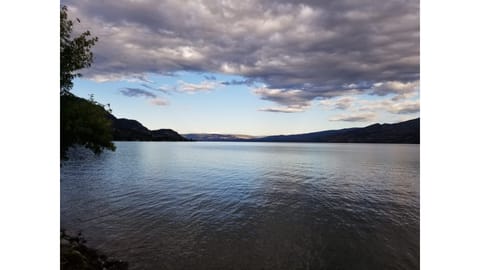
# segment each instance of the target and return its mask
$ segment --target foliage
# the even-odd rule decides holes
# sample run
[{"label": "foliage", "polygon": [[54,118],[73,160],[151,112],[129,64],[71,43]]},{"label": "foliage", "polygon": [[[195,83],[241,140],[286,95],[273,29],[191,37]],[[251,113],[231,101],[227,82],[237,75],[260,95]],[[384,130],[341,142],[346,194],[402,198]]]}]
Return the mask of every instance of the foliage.
[{"label": "foliage", "polygon": [[61,110],[61,159],[67,159],[67,152],[68,148],[74,145],[81,145],[91,150],[96,154],[100,154],[104,148],[114,151],[115,147],[112,141],[113,139],[112,124],[109,118],[109,113],[110,109],[105,109],[105,106],[93,100],[93,96],[88,100],[77,97],[72,94],[65,94],[60,96]]},{"label": "foliage", "polygon": [[[60,13],[60,50],[61,54],[60,65],[61,65],[60,72],[60,86],[62,94],[71,90],[73,86],[73,79],[82,75],[75,71],[85,68],[90,67],[93,61],[93,55],[91,49],[99,39],[96,37],[91,37],[90,31],[86,31],[75,37],[72,37],[72,32],[74,24],[73,21],[68,18],[67,12],[68,10],[66,6],[62,6]],[[81,21],[77,18],[77,22]]]},{"label": "foliage", "polygon": [[75,71],[83,68],[90,67],[93,61],[93,56],[91,49],[98,39],[97,37],[92,37],[89,31],[84,32],[76,36],[72,35],[73,25],[73,21],[68,19],[67,11],[67,7],[63,6],[60,11],[60,55],[61,61],[60,84],[60,107],[61,147],[60,151],[62,161],[67,159],[67,151],[71,146],[80,145],[92,150],[96,154],[100,154],[104,149],[115,150],[115,146],[112,142],[113,138],[113,131],[109,117],[110,109],[94,100],[92,95],[89,100],[77,97],[70,92],[73,85],[73,79],[81,75]]}]

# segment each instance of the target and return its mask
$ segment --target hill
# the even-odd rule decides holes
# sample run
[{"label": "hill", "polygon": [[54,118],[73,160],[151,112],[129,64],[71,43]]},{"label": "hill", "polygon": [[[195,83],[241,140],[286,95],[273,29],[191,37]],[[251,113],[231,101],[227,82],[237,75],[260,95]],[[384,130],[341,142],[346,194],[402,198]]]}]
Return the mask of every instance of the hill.
[{"label": "hill", "polygon": [[270,142],[323,142],[346,143],[401,143],[420,144],[420,118],[410,120],[393,124],[375,124],[361,128],[351,128],[336,130],[332,130],[309,133],[302,134],[269,136],[261,138],[255,139],[255,141]]},{"label": "hill", "polygon": [[166,129],[150,130],[144,126],[139,122],[135,120],[128,119],[122,118],[118,119],[110,113],[109,117],[112,122],[113,132],[114,141],[189,141],[185,138],[172,129]]},{"label": "hill", "polygon": [[335,130],[331,130],[308,133],[288,135],[278,135],[262,137],[258,137],[247,135],[219,134],[193,133],[191,134],[183,134],[183,136],[190,140],[201,141],[231,141],[254,142],[321,142],[344,143],[399,143],[420,144],[420,118],[392,124],[375,124],[361,128],[350,128]]}]

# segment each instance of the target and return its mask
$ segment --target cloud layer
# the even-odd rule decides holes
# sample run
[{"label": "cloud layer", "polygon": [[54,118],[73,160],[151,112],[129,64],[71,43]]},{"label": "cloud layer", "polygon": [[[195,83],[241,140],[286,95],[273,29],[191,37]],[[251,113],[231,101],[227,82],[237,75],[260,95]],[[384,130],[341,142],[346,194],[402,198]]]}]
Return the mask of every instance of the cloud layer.
[{"label": "cloud layer", "polygon": [[131,88],[127,87],[127,88],[120,89],[120,91],[123,95],[131,97],[138,97],[155,98],[156,96],[156,95],[148,91],[138,88]]},{"label": "cloud layer", "polygon": [[400,115],[412,115],[420,112],[420,103],[418,99],[410,100],[402,100],[398,101],[395,97],[391,99],[369,100],[361,99],[357,97],[348,96],[327,100],[323,100],[319,102],[320,106],[328,110],[336,110],[347,111],[349,112],[333,116],[330,121],[366,122],[372,121],[376,119],[378,113],[383,113],[387,112],[391,114]]},{"label": "cloud layer", "polygon": [[[145,79],[147,73],[170,74],[180,71],[197,71],[241,75],[246,81],[224,82],[233,84],[258,82],[265,86],[254,91],[263,99],[272,101],[282,106],[280,110],[305,110],[313,99],[325,99],[353,93],[368,93],[379,96],[393,94],[400,100],[413,91],[418,91],[419,69],[419,0],[337,0],[267,1],[263,0],[227,1],[180,1],[174,0],[156,1],[152,0],[132,1],[123,0],[111,1],[74,0],[61,2],[68,5],[72,16],[81,18],[83,26],[99,37],[99,42],[94,48],[95,64],[84,72],[85,77],[100,81],[127,78]],[[184,89],[198,90],[185,85]]]},{"label": "cloud layer", "polygon": [[369,122],[375,119],[376,115],[374,113],[368,112],[363,112],[365,113],[360,113],[346,114],[338,115],[331,118],[330,121],[337,121],[356,122]]},{"label": "cloud layer", "polygon": [[219,84],[213,81],[203,81],[197,84],[184,82],[185,81],[179,81],[179,85],[177,88],[178,91],[183,92],[193,93],[198,92],[207,92],[211,91],[220,86]]},{"label": "cloud layer", "polygon": [[150,100],[150,104],[160,106],[165,106],[169,104],[167,100],[157,96],[157,95],[149,91],[139,88],[135,88],[127,87],[119,90],[121,94],[122,94],[129,97],[143,97]]}]

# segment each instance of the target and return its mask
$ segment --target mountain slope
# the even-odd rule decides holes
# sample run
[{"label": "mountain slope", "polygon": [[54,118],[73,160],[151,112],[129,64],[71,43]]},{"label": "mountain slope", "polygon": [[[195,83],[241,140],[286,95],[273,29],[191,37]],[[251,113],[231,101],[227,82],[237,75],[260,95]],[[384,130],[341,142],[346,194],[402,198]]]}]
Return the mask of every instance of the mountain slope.
[{"label": "mountain slope", "polygon": [[324,142],[329,137],[349,132],[354,130],[358,128],[348,128],[346,129],[336,130],[332,130],[317,132],[307,133],[303,134],[285,135],[278,135],[263,137],[256,140],[256,141],[275,142]]},{"label": "mountain slope", "polygon": [[393,124],[376,124],[361,128],[352,128],[336,130],[332,130],[317,132],[303,134],[287,135],[270,136],[257,139],[254,141],[273,142],[327,142],[350,143],[403,143],[420,144],[420,118],[410,120]]},{"label": "mountain slope", "polygon": [[157,129],[159,130],[155,130],[151,131],[153,141],[188,141],[188,139],[182,136],[175,131],[171,129]]},{"label": "mountain slope", "polygon": [[188,141],[188,140],[173,130],[171,129],[166,129],[150,130],[144,126],[139,122],[135,120],[128,119],[122,118],[118,119],[110,113],[109,117],[112,122],[113,132],[113,136],[115,141]]},{"label": "mountain slope", "polygon": [[420,144],[420,118],[410,120],[393,124],[375,124],[361,128],[350,128],[335,130],[331,130],[301,134],[285,135],[278,135],[263,137],[257,137],[246,135],[218,134],[205,134],[201,133],[191,134],[183,134],[183,136],[191,140],[200,141],[227,141],[274,142],[323,142],[346,143],[401,143]]}]

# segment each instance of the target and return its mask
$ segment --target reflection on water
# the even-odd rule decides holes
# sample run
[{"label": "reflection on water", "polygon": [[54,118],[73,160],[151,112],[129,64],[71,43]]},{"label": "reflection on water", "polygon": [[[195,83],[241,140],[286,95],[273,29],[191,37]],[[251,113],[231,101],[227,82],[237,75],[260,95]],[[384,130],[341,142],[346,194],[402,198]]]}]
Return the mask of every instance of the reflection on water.
[{"label": "reflection on water", "polygon": [[116,258],[129,261],[131,269],[419,269],[419,145],[345,144],[163,142],[117,142],[117,151],[68,161],[61,169],[61,226],[72,231],[81,230],[91,245]]}]

